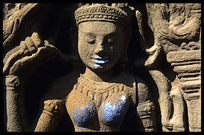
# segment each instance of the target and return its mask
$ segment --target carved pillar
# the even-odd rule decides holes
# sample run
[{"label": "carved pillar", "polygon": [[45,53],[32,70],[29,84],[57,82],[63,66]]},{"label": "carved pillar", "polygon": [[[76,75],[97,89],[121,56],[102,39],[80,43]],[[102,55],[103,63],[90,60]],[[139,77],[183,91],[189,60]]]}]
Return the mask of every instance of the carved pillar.
[{"label": "carved pillar", "polygon": [[182,89],[184,93],[184,97],[187,103],[188,112],[189,132],[196,131],[194,132],[201,131],[201,51],[199,50],[182,50],[180,51],[173,51],[168,53],[167,55],[167,59],[171,64],[174,68],[173,69],[177,74],[180,82],[180,86]]}]

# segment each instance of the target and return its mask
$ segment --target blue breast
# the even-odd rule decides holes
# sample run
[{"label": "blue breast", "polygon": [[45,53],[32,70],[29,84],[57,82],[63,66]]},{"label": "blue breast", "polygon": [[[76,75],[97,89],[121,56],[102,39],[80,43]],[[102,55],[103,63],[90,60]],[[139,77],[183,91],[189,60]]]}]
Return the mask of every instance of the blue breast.
[{"label": "blue breast", "polygon": [[117,101],[113,102],[111,101],[107,101],[102,104],[101,118],[104,123],[105,124],[109,126],[111,125],[113,126],[119,124],[121,121],[122,123],[123,118],[124,118],[128,108],[128,102],[125,96],[121,96],[121,99]]},{"label": "blue breast", "polygon": [[[106,101],[102,103],[101,108],[100,110],[99,108],[100,114],[100,120],[102,120],[104,124],[105,124],[108,126],[116,126],[121,123],[124,118],[127,111],[129,102],[125,96],[120,96],[118,100],[114,101]],[[78,107],[74,108],[72,112],[73,118],[73,119],[78,126],[81,127],[86,126],[90,120],[94,115],[98,114],[96,109],[95,105],[92,104],[87,102],[83,107]],[[94,120],[96,120],[97,117],[96,116]]]},{"label": "blue breast", "polygon": [[89,120],[96,112],[96,108],[92,105],[90,103],[86,103],[86,105],[80,108],[77,108],[73,109],[72,113],[73,117],[73,118],[75,122],[78,126],[83,126],[87,124]]}]

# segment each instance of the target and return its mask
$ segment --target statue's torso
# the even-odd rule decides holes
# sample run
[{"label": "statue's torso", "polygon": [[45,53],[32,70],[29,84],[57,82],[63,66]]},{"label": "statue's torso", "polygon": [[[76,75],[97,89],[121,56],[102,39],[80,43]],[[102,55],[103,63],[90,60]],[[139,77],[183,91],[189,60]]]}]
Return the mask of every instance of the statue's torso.
[{"label": "statue's torso", "polygon": [[66,108],[73,123],[76,131],[120,131],[120,126],[122,122],[125,117],[128,109],[134,101],[135,103],[136,92],[134,76],[129,74],[124,73],[119,75],[116,79],[114,79],[110,82],[95,82],[86,78],[86,77],[82,76],[79,78],[77,83],[72,90],[68,96],[66,102]]}]

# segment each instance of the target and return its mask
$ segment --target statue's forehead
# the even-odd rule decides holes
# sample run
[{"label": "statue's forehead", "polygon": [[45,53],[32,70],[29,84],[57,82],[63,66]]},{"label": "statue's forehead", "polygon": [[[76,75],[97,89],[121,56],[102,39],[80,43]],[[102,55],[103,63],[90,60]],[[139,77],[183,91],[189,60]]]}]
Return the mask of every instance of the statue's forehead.
[{"label": "statue's forehead", "polygon": [[79,31],[87,33],[91,33],[104,34],[117,33],[118,29],[116,24],[109,22],[108,22],[92,21],[94,22],[89,21],[91,22],[85,22],[80,24],[79,27]]}]

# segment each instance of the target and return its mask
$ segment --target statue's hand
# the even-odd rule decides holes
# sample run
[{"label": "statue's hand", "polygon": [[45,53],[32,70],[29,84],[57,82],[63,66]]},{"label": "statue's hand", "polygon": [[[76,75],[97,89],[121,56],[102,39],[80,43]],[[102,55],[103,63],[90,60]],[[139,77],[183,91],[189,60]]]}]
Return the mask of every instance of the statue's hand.
[{"label": "statue's hand", "polygon": [[[34,32],[31,37],[28,37],[24,40],[26,41],[21,41],[20,45],[20,49],[11,55],[5,63],[3,69],[3,74],[6,75],[14,75],[18,76],[21,72],[22,74],[23,69],[29,66],[29,67],[34,68],[31,66],[35,66],[38,65],[45,60],[49,59],[60,54],[60,52],[57,48],[52,45],[49,44],[47,40],[43,41],[36,32]],[[29,70],[31,69],[27,69],[25,70]]]}]

